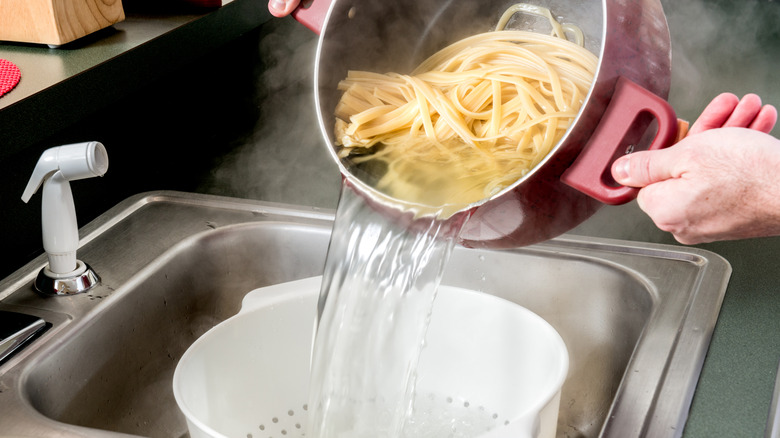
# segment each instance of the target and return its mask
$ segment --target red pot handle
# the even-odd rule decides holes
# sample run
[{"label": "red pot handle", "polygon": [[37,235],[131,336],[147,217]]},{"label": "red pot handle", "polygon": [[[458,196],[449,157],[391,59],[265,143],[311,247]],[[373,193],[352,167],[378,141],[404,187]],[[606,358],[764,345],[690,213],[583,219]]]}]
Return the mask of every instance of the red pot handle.
[{"label": "red pot handle", "polygon": [[611,100],[596,129],[575,161],[561,176],[562,182],[604,203],[614,205],[626,203],[636,198],[638,188],[617,185],[611,177],[611,166],[615,158],[624,152],[618,149],[624,146],[623,140],[636,119],[641,113],[650,113],[658,121],[658,132],[647,150],[655,150],[665,148],[674,144],[678,130],[677,117],[672,107],[663,99],[626,78],[619,77]]},{"label": "red pot handle", "polygon": [[315,33],[319,35],[321,32],[325,19],[331,3],[331,0],[302,0],[301,3],[291,14],[295,19]]}]

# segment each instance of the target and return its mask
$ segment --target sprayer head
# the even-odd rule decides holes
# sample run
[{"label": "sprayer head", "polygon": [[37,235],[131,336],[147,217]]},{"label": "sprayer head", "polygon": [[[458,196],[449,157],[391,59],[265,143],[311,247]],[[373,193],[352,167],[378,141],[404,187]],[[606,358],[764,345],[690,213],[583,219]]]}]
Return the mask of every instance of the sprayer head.
[{"label": "sprayer head", "polygon": [[22,200],[26,203],[37,191],[46,179],[59,170],[67,182],[96,176],[103,176],[108,168],[108,157],[105,147],[99,142],[93,141],[50,148],[43,153],[39,159],[22,196]]},{"label": "sprayer head", "polygon": [[105,148],[101,143],[93,141],[50,148],[41,155],[22,196],[22,200],[27,203],[42,185],[42,223],[43,245],[49,261],[48,267],[42,269],[35,283],[37,289],[42,293],[59,295],[81,293],[99,282],[99,277],[84,263],[78,260],[76,253],[79,246],[79,238],[76,213],[69,181],[104,175],[108,167],[108,156]]}]

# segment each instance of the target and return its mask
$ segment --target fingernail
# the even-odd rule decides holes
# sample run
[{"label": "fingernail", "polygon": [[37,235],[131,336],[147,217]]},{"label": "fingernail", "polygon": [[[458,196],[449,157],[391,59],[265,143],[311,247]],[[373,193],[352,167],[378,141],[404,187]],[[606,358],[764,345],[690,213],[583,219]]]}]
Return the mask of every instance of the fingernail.
[{"label": "fingernail", "polygon": [[629,179],[629,159],[619,159],[614,163],[612,171],[613,177],[617,182],[621,183]]},{"label": "fingernail", "polygon": [[286,2],[282,0],[270,0],[269,3],[269,7],[272,9],[280,11],[284,10],[286,6]]}]

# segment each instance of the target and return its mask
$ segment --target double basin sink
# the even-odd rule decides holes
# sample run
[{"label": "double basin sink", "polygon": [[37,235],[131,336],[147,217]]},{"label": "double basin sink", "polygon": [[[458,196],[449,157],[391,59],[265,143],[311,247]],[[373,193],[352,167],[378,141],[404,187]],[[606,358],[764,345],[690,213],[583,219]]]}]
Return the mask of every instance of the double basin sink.
[{"label": "double basin sink", "polygon": [[[81,229],[79,257],[99,274],[102,282],[82,295],[47,298],[33,291],[34,278],[47,262],[42,255],[0,283],[0,311],[18,312],[42,318],[50,328],[0,366],[0,431],[4,437],[185,437],[188,429],[172,395],[172,378],[178,359],[202,333],[238,312],[243,296],[256,288],[322,274],[333,217],[332,211],[179,192],[150,192],[129,198]],[[525,306],[551,323],[563,337],[570,354],[570,371],[562,390],[558,437],[665,437],[681,435],[730,274],[730,264],[715,254],[697,249],[572,236],[564,236],[544,243],[514,250],[483,250],[456,248],[442,283],[497,295]]]}]

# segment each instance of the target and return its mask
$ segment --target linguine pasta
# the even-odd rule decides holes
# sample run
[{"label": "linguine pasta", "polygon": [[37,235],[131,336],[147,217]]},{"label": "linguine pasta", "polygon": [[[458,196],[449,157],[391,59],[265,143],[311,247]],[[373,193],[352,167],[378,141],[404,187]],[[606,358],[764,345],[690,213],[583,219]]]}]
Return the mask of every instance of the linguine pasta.
[{"label": "linguine pasta", "polygon": [[[560,26],[547,9],[521,4],[506,11],[497,30],[476,35],[459,41],[434,54],[409,74],[351,71],[338,87],[344,93],[336,109],[335,136],[341,158],[346,158],[351,166],[363,166],[380,175],[372,185],[380,191],[401,201],[441,208],[445,217],[471,204],[491,197],[524,176],[548,154],[572,124],[590,88],[598,63],[598,58],[582,46],[582,34],[570,26]],[[511,15],[519,11],[547,16],[553,24],[553,35],[517,30],[502,30]],[[566,34],[573,34],[576,42],[568,41]]]}]

